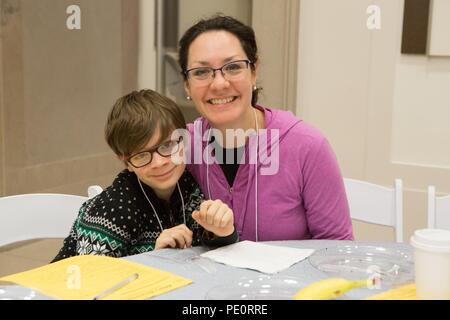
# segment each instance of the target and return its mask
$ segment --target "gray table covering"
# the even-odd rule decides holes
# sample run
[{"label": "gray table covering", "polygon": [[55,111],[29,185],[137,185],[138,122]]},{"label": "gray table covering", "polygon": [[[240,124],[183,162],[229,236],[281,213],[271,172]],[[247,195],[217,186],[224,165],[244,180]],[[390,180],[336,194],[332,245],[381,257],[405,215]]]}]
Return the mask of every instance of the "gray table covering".
[{"label": "gray table covering", "polygon": [[[201,300],[209,298],[208,292],[217,287],[235,283],[241,278],[256,278],[263,274],[257,271],[246,269],[236,268],[213,262],[209,259],[198,257],[202,253],[208,249],[201,247],[181,250],[165,249],[135,256],[127,257],[128,260],[140,263],[167,271],[193,280],[193,283],[187,286],[157,297],[154,299],[160,299]],[[406,244],[387,242],[385,243],[375,242],[336,241],[328,240],[306,240],[302,241],[285,241],[263,242],[267,244],[297,248],[308,248],[317,250],[329,247],[350,245],[367,246],[380,246],[388,248],[393,248],[408,252],[412,255],[412,247]],[[308,259],[306,259],[275,275],[279,277],[287,276],[297,278],[302,285],[307,285],[319,280],[328,278],[331,276],[319,270],[312,266]],[[388,289],[389,288],[383,287],[379,289],[354,289],[346,294],[342,299],[361,299]]]},{"label": "gray table covering", "polygon": [[[257,278],[265,275],[257,271],[232,267],[214,262],[198,255],[208,250],[204,247],[196,247],[187,249],[165,249],[127,257],[125,259],[169,272],[191,279],[193,283],[154,298],[155,299],[198,300],[211,299],[211,292],[220,287],[231,286],[240,279],[247,278]],[[324,240],[304,240],[302,241],[283,241],[263,242],[266,244],[297,248],[320,249],[346,245],[355,246],[381,246],[387,248],[399,249],[412,255],[412,247],[406,244],[389,242],[367,242]],[[303,286],[331,276],[311,266],[310,260],[306,259],[273,276],[274,277],[294,277]],[[0,299],[11,297],[17,299],[47,299],[43,295],[26,288],[18,286],[6,286],[0,288]],[[382,287],[378,289],[371,289],[365,288],[351,290],[340,299],[361,299],[383,291],[390,288]]]}]

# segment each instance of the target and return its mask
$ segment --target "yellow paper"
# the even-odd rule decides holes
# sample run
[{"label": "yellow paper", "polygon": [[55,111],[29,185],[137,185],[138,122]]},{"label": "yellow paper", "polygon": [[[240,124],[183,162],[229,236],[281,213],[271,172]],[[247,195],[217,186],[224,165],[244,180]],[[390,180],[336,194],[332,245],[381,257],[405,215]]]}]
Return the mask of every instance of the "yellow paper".
[{"label": "yellow paper", "polygon": [[103,299],[140,300],[150,298],[192,283],[191,280],[166,272],[122,259],[103,256],[83,255],[69,258],[32,270],[0,278],[0,281],[7,281],[38,290],[45,295],[59,299],[92,299],[103,291],[112,287],[134,274],[138,273],[138,278],[130,282]]},{"label": "yellow paper", "polygon": [[390,290],[376,295],[374,295],[368,298],[368,300],[418,300],[417,296],[416,295],[416,288],[414,283],[395,288]]}]

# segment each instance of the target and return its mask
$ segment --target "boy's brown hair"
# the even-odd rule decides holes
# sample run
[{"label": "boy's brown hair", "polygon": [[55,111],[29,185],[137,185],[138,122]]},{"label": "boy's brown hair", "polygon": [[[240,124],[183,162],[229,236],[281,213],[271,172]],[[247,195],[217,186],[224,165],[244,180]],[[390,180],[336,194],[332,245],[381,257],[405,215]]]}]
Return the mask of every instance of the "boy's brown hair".
[{"label": "boy's brown hair", "polygon": [[118,157],[124,158],[128,157],[143,148],[157,131],[159,129],[161,133],[160,143],[171,135],[172,131],[179,128],[186,128],[185,119],[180,109],[176,103],[170,99],[152,90],[146,89],[147,90],[134,91],[118,99],[109,113],[105,129],[105,138],[108,144]]}]

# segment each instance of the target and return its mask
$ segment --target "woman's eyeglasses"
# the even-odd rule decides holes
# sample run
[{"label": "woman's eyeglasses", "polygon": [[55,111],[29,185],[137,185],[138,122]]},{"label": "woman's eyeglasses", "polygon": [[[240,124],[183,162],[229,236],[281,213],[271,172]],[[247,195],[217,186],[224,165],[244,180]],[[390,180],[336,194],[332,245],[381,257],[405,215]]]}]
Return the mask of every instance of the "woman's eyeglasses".
[{"label": "woman's eyeglasses", "polygon": [[186,78],[196,83],[203,84],[205,85],[211,83],[215,77],[216,71],[220,71],[223,77],[227,80],[233,80],[238,79],[249,66],[253,63],[248,60],[236,60],[228,63],[219,68],[205,67],[199,67],[190,69],[184,71]]},{"label": "woman's eyeglasses", "polygon": [[176,153],[180,150],[180,146],[183,139],[181,135],[177,140],[170,140],[163,143],[151,149],[139,152],[127,158],[127,162],[131,164],[133,167],[138,168],[143,167],[152,162],[154,152],[158,153],[161,157],[168,157]]}]

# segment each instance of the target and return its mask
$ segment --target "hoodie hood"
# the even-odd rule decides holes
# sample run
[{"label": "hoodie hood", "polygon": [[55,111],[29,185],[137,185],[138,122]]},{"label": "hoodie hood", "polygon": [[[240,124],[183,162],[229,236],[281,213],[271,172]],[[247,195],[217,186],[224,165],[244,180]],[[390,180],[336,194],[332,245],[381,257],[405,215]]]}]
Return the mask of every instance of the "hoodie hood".
[{"label": "hoodie hood", "polygon": [[[264,112],[265,122],[265,129],[261,129],[259,145],[260,145],[258,157],[258,167],[262,163],[266,163],[267,158],[271,155],[271,150],[279,145],[285,138],[291,129],[302,122],[302,120],[294,116],[292,112],[288,112],[274,109],[270,109],[263,106],[258,105],[254,108]],[[201,117],[196,119],[191,129],[191,124],[187,125],[189,129],[195,132],[194,139],[196,139],[195,143],[200,143],[199,138],[203,137],[201,143],[204,150],[208,144],[207,138],[208,134],[208,131],[211,127],[206,118]],[[255,149],[251,147],[257,142],[255,136],[252,136],[248,144],[251,151]],[[249,154],[248,149],[246,149],[246,157]]]}]

